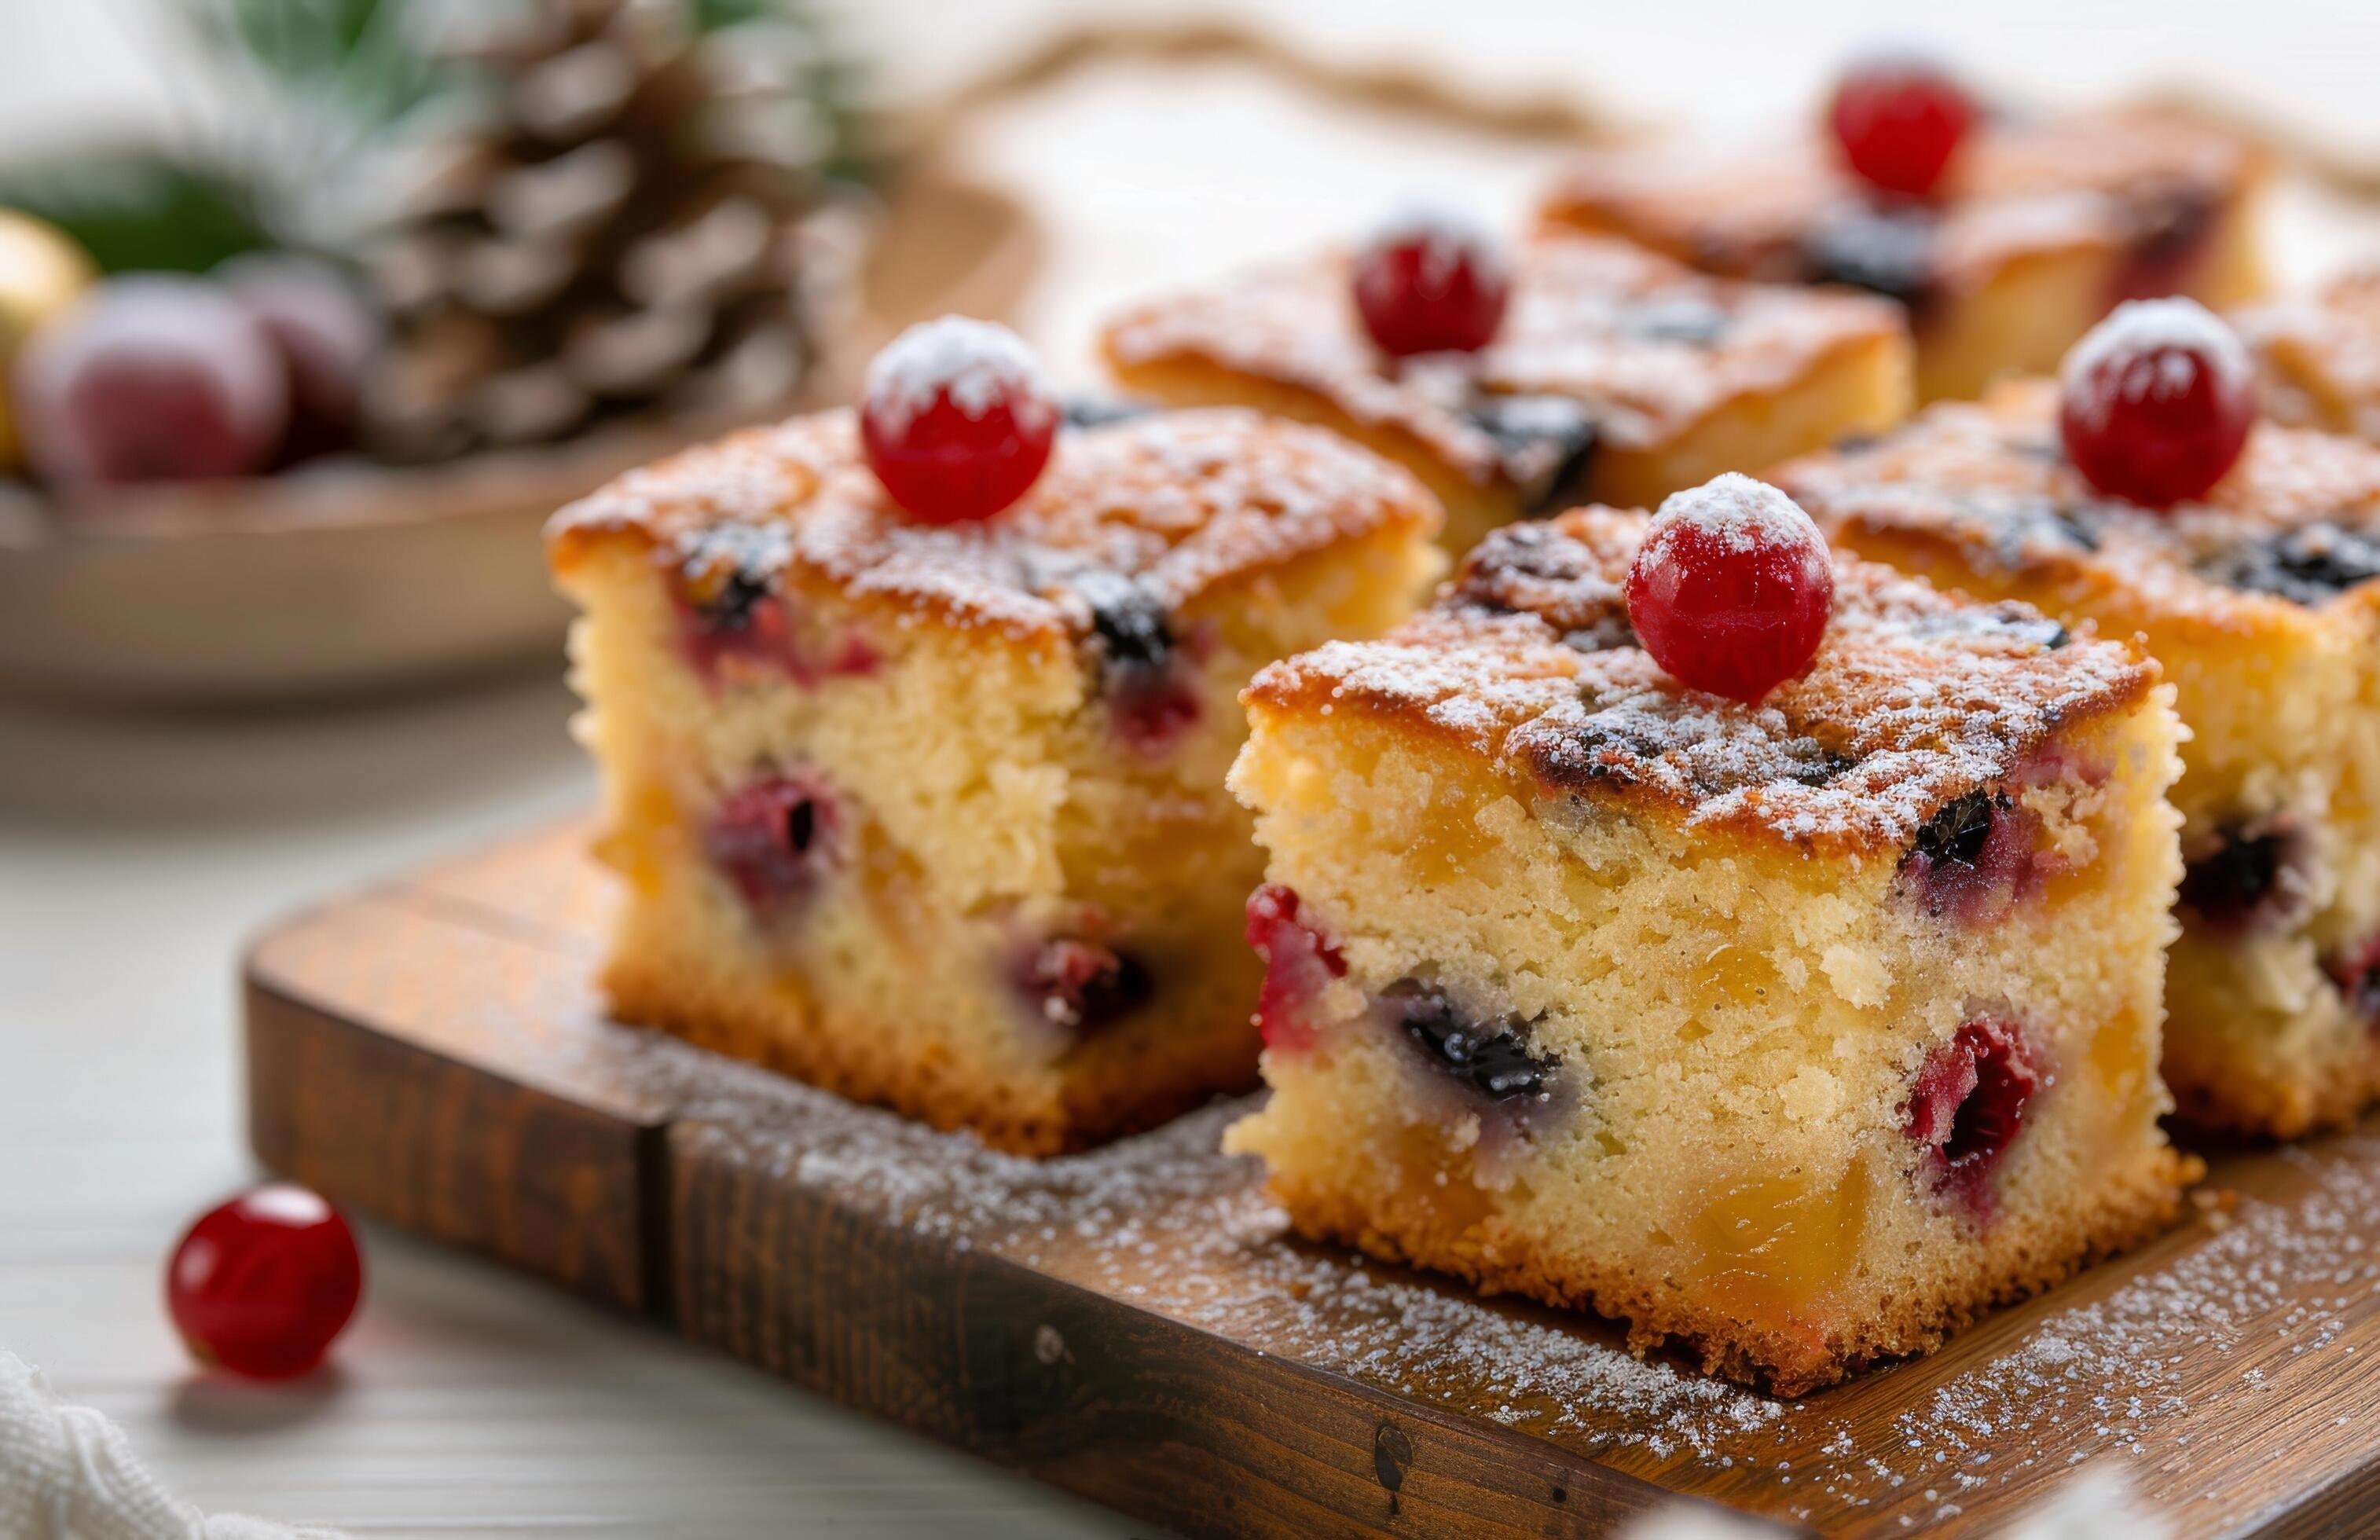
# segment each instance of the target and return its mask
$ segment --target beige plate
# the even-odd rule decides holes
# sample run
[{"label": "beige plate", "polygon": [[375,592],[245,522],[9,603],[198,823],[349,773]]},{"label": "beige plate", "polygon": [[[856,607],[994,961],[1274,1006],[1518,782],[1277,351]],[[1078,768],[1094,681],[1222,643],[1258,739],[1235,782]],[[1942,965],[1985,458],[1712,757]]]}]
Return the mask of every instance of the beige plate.
[{"label": "beige plate", "polygon": [[[614,430],[554,449],[492,454],[431,467],[334,467],[270,479],[119,492],[67,518],[35,496],[0,490],[0,681],[11,688],[62,699],[150,705],[262,705],[330,697],[494,669],[555,655],[567,613],[548,585],[539,529],[554,507],[698,434],[683,428]],[[861,359],[908,321],[948,311],[1002,317],[1021,296],[1039,258],[1040,238],[1031,217],[1004,193],[941,176],[913,176],[892,192],[865,277],[861,313],[823,371],[817,400],[843,399]]]}]

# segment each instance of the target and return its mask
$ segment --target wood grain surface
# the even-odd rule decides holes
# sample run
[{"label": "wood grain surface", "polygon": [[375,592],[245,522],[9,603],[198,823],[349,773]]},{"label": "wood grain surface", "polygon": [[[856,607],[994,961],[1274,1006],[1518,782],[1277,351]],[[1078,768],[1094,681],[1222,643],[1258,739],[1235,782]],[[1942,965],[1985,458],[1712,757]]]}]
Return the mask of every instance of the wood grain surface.
[{"label": "wood grain surface", "polygon": [[2214,1151],[2204,1216],[2158,1243],[1964,1335],[1941,1352],[1788,1404],[1626,1355],[1608,1324],[1500,1301],[1289,1239],[1252,1163],[1213,1152],[1229,1105],[1077,1158],[1020,1161],[604,1020],[590,978],[605,903],[577,823],[537,832],[296,917],[256,945],[247,976],[252,1137],[266,1162],[370,1214],[534,1271],[585,1295],[675,1321],[688,1336],[848,1404],[1188,1534],[1593,1535],[1662,1502],[1707,1499],[1824,1535],[1992,1533],[2086,1466],[2115,1471],[2185,1536],[2345,1536],[2379,1531],[2380,1140],[2360,1132],[2299,1149]]}]

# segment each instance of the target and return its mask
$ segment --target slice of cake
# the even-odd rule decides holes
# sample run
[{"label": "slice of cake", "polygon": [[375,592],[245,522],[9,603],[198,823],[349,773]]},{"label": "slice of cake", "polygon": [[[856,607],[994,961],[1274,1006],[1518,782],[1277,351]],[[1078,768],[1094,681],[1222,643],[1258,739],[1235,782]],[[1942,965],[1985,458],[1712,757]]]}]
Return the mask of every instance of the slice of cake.
[{"label": "slice of cake", "polygon": [[[2209,491],[2160,509],[2113,495],[2085,478],[2062,435],[2059,386],[2034,380],[2004,385],[1980,404],[1941,404],[1884,440],[1785,467],[1775,475],[1843,548],[1985,598],[2024,600],[2072,625],[2091,621],[2104,636],[2141,636],[2178,687],[2187,769],[2173,795],[2185,817],[2180,939],[2170,964],[2164,1072],[2185,1114],[2201,1124],[2284,1137],[2351,1120],[2380,1090],[2380,449],[2349,438],[2240,420],[2245,449]],[[2220,436],[2202,428],[2174,440],[2193,454]]]},{"label": "slice of cake", "polygon": [[[1686,686],[1638,640],[1658,635],[1664,662],[1684,668],[1672,617],[1649,632],[1635,562],[1645,517],[1594,508],[1492,534],[1426,614],[1380,641],[1335,644],[1263,670],[1246,694],[1253,732],[1232,776],[1271,859],[1248,928],[1269,964],[1260,1008],[1270,1102],[1230,1131],[1227,1147],[1264,1157],[1273,1190],[1303,1232],[1628,1320],[1639,1347],[1675,1338],[1714,1370],[1796,1395],[1876,1359],[1925,1350],[1994,1304],[2029,1294],[2168,1224],[2192,1169],[2158,1131],[2168,1099],[2155,1073],[2176,855],[2176,721],[2155,666],[2133,647],[2071,633],[2020,604],[1966,604],[1873,564],[1833,562],[1831,624],[1806,671],[1751,705]],[[1695,677],[1734,690],[1737,659],[1777,643],[1726,605],[1808,582],[1785,564],[1706,581]],[[1699,521],[1706,551],[1742,549],[1744,519],[1687,492],[1653,527]],[[1791,510],[1774,491],[1730,477],[1717,488],[1741,508]],[[1682,588],[1643,585],[1673,612]]]},{"label": "slice of cake", "polygon": [[1428,494],[1402,471],[1318,430],[1231,411],[1152,415],[1093,429],[1062,428],[1014,348],[943,326],[881,357],[865,425],[842,410],[741,433],[631,475],[557,515],[549,538],[558,582],[585,612],[575,635],[576,682],[590,704],[580,729],[605,774],[604,856],[627,891],[603,976],[616,1014],[1024,1153],[1056,1152],[1148,1125],[1255,1077],[1257,966],[1240,941],[1240,907],[1261,865],[1222,778],[1245,733],[1235,695],[1260,664],[1333,637],[1371,635],[1397,622],[1440,566]]},{"label": "slice of cake", "polygon": [[2289,425],[2320,428],[2380,443],[2380,268],[2369,268],[2342,277],[2317,293],[2277,300],[2236,313],[2232,319],[2254,354],[2260,371],[2264,408],[2268,415]]},{"label": "slice of cake", "polygon": [[1843,285],[1884,294],[1906,305],[1917,340],[1916,385],[1919,398],[1972,397],[2004,371],[2047,371],[2096,320],[2122,299],[2180,294],[2220,307],[2255,297],[2265,283],[2254,214],[2266,166],[2249,144],[2199,122],[2145,112],[2103,112],[2073,116],[1978,118],[1922,198],[1877,185],[1853,169],[1840,132],[1784,134],[1744,150],[1656,147],[1593,152],[1571,168],[1545,202],[1545,217],[1553,226],[1621,236],[1723,275],[1772,281]]},{"label": "slice of cake", "polygon": [[1459,553],[1498,525],[1591,501],[1648,503],[1726,470],[1747,470],[1900,420],[1910,407],[1906,331],[1892,306],[1866,297],[1716,281],[1624,243],[1578,238],[1532,239],[1506,256],[1489,238],[1443,221],[1419,236],[1392,225],[1387,244],[1435,242],[1446,250],[1432,261],[1457,272],[1466,251],[1509,285],[1509,303],[1475,332],[1408,337],[1388,304],[1358,294],[1360,277],[1383,264],[1381,246],[1258,270],[1209,288],[1159,299],[1116,318],[1104,331],[1101,350],[1125,389],[1172,405],[1236,403],[1325,425],[1404,464],[1435,491],[1448,510],[1447,544]]}]

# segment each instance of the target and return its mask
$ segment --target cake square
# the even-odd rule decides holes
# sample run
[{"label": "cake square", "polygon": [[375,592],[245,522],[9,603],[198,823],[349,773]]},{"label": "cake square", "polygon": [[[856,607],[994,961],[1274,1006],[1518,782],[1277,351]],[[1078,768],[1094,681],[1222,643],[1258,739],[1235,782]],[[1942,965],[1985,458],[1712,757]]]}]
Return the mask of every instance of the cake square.
[{"label": "cake square", "polygon": [[1838,560],[1832,624],[1809,671],[1752,708],[1684,689],[1635,645],[1621,591],[1645,516],[1593,508],[1490,535],[1427,613],[1381,640],[1333,644],[1260,672],[1246,696],[1252,729],[1231,785],[1255,809],[1269,879],[1250,903],[1249,936],[1269,962],[1261,1006],[1270,1102],[1229,1131],[1226,1147],[1264,1157],[1272,1190],[1302,1232],[1630,1322],[1638,1347],[1674,1338],[1715,1371],[1797,1395],[1886,1356],[1924,1351],[1995,1303],[2027,1295],[2169,1223],[2194,1164],[2169,1149],[2156,1121],[2170,1104],[2155,1071],[2178,822],[2163,794],[2178,770],[2170,693],[2137,648],[2070,632],[2020,604],[1965,604],[1874,564]]},{"label": "cake square", "polygon": [[603,770],[605,826],[598,850],[626,889],[602,978],[616,1014],[1025,1154],[1066,1150],[1153,1123],[1255,1078],[1257,965],[1239,940],[1240,909],[1261,863],[1222,779],[1245,731],[1234,697],[1258,665],[1330,637],[1372,635],[1402,618],[1439,570],[1436,507],[1408,474],[1318,430],[1229,411],[1155,415],[1060,433],[1050,466],[1020,503],[983,524],[927,525],[902,517],[863,458],[852,413],[836,411],[742,433],[634,473],[558,515],[548,536],[557,582],[584,612],[574,633],[575,682],[589,704],[579,730]]},{"label": "cake square", "polygon": [[1909,409],[1908,346],[1900,315],[1874,298],[1717,281],[1622,242],[1554,236],[1524,242],[1511,256],[1512,296],[1501,331],[1485,349],[1390,359],[1369,339],[1349,297],[1351,257],[1343,251],[1252,272],[1215,286],[1157,299],[1121,314],[1102,329],[1101,353],[1124,389],[1172,405],[1235,403],[1327,426],[1406,466],[1436,492],[1447,509],[1446,543],[1459,553],[1497,526],[1588,502],[1650,503],[1726,470],[1747,470],[1900,420]]},{"label": "cake square", "polygon": [[2293,426],[2320,428],[2380,443],[2380,267],[2348,273],[2313,295],[2296,296],[2249,308],[2229,318],[2257,361],[2264,411],[2276,419]]},{"label": "cake square", "polygon": [[2054,382],[2005,383],[1980,404],[1941,404],[1882,440],[1783,467],[1773,475],[1841,548],[1986,599],[2014,599],[2110,636],[2141,636],[2174,684],[2188,737],[2174,800],[2184,817],[2180,939],[2169,967],[2164,1073],[2186,1117],[2202,1125],[2281,1138],[2350,1121],[2380,1089],[2380,454],[2357,440],[2262,422],[2252,430],[2240,462],[2202,501],[2155,513],[2095,493],[2061,450]]},{"label": "cake square", "polygon": [[1625,237],[1719,274],[1767,281],[1844,285],[1886,295],[1906,306],[1917,341],[1915,384],[1920,400],[1973,397],[2002,372],[2047,372],[2091,325],[2121,300],[2183,294],[2219,309],[2255,297],[2265,285],[2255,214],[2267,167],[2257,150],[2231,134],[2180,115],[2127,109],[2046,118],[2000,118],[1978,127],[1936,200],[1880,201],[1841,164],[1840,151],[1818,132],[1787,135],[1742,150],[1688,146],[1624,147],[1587,153],[1564,175],[1543,205],[1548,225]]}]

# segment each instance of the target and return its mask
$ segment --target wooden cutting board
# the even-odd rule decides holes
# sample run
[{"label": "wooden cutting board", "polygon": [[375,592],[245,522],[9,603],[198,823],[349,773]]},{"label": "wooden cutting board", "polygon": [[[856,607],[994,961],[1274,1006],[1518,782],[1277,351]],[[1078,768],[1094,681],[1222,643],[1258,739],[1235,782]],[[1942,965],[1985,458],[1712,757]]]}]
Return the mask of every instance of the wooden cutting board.
[{"label": "wooden cutting board", "polygon": [[1289,1239],[1253,1164],[1214,1152],[1230,1104],[1082,1158],[1024,1162],[605,1020],[592,980],[609,895],[577,823],[544,830],[312,910],[264,936],[247,963],[251,1136],[266,1164],[375,1218],[504,1261],[675,1328],[822,1394],[1190,1535],[1591,1535],[1682,1496],[1763,1514],[1791,1532],[1860,1536],[1992,1532],[2087,1466],[2117,1472],[2187,1537],[2380,1534],[2380,1138],[2362,1132],[2292,1150],[2214,1152],[2212,1187],[2236,1195],[2160,1243],[1963,1335],[1943,1352],[1787,1404],[1626,1353],[1607,1324],[1508,1302]]}]

